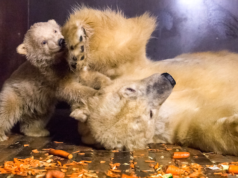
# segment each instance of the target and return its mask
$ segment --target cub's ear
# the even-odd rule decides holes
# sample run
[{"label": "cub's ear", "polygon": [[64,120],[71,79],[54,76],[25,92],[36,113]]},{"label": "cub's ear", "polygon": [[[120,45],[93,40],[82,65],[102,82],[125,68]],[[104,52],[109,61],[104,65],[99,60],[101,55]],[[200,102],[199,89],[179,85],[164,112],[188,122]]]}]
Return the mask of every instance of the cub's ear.
[{"label": "cub's ear", "polygon": [[27,53],[27,50],[24,44],[23,43],[21,44],[17,47],[17,53],[24,55],[28,54]]},{"label": "cub's ear", "polygon": [[58,25],[55,20],[52,19],[47,21],[50,23],[56,25]]}]

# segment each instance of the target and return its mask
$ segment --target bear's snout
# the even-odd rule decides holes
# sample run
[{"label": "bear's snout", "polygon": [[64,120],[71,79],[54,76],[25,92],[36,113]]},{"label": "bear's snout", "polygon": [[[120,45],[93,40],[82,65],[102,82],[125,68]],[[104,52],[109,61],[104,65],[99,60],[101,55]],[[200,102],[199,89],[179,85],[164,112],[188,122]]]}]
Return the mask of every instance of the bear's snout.
[{"label": "bear's snout", "polygon": [[165,77],[165,78],[169,80],[169,81],[173,87],[177,84],[176,83],[174,79],[170,74],[166,73],[162,73],[161,75]]},{"label": "bear's snout", "polygon": [[62,38],[60,38],[58,42],[58,44],[60,47],[64,47],[65,45],[65,40]]}]

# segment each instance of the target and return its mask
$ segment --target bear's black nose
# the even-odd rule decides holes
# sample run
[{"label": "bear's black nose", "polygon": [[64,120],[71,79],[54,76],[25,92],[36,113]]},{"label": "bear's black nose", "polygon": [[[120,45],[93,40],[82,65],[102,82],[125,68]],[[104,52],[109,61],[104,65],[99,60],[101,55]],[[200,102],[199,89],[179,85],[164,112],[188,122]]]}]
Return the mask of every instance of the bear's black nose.
[{"label": "bear's black nose", "polygon": [[61,39],[59,39],[58,43],[60,47],[64,47],[65,45],[65,41],[62,37]]},{"label": "bear's black nose", "polygon": [[165,77],[167,79],[168,79],[172,86],[174,87],[176,83],[172,76],[170,74],[166,73],[162,73],[161,75]]}]

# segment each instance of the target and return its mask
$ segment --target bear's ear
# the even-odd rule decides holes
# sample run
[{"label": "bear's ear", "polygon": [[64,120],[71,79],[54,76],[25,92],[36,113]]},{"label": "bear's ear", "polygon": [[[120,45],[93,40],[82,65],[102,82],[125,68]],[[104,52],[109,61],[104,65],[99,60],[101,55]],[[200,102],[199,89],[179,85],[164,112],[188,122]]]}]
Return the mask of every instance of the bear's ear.
[{"label": "bear's ear", "polygon": [[55,20],[51,19],[52,20],[48,20],[48,22],[54,25],[58,25]]},{"label": "bear's ear", "polygon": [[122,87],[121,93],[123,97],[128,98],[133,98],[131,99],[136,98],[137,98],[138,92],[135,87],[136,86],[131,86],[123,88]]},{"label": "bear's ear", "polygon": [[24,55],[27,55],[27,50],[24,44],[23,43],[21,44],[17,47],[17,53]]}]

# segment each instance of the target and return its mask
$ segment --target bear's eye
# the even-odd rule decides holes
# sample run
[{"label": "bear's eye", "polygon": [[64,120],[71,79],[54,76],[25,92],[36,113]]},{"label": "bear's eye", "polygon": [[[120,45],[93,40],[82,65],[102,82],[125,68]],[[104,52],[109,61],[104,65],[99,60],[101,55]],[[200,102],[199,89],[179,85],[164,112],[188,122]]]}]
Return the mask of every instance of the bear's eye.
[{"label": "bear's eye", "polygon": [[57,33],[57,30],[54,30],[54,33]]},{"label": "bear's eye", "polygon": [[71,48],[69,49],[74,50],[74,47],[72,46],[69,47]]},{"label": "bear's eye", "polygon": [[81,36],[80,35],[79,41],[82,42],[83,41],[83,37]]},{"label": "bear's eye", "polygon": [[150,116],[151,120],[153,116],[153,113],[151,109],[150,111]]},{"label": "bear's eye", "polygon": [[127,90],[131,92],[135,92],[135,90],[131,88],[127,88]]},{"label": "bear's eye", "polygon": [[47,44],[47,41],[45,39],[42,43],[43,45]]}]

